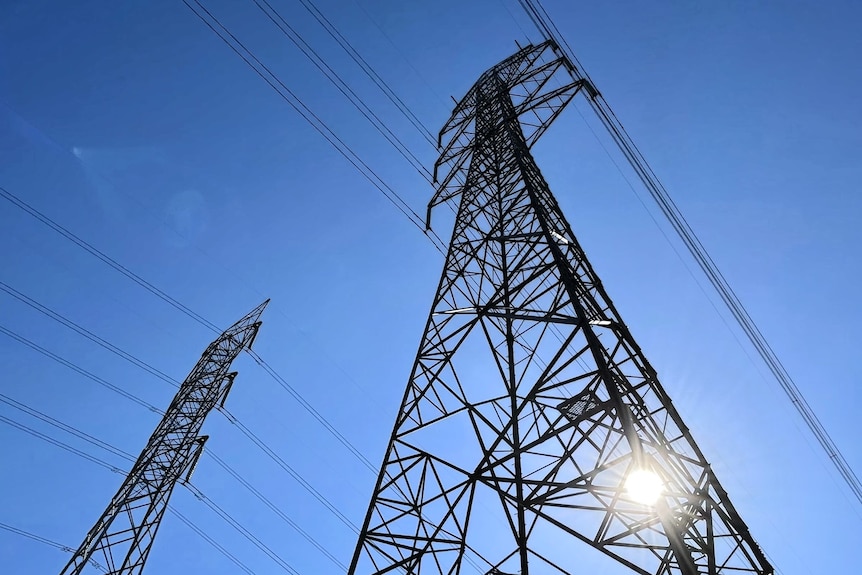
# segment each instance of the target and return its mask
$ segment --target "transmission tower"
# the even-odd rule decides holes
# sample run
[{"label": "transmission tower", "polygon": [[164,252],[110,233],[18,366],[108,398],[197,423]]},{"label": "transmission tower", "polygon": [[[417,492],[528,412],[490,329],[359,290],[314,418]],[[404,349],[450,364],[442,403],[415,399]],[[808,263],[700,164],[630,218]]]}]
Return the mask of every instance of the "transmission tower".
[{"label": "transmission tower", "polygon": [[206,417],[216,405],[223,405],[237,372],[229,372],[231,364],[243,349],[250,348],[261,324],[260,317],[269,300],[267,300],[230,327],[209,345],[180,388],[121,487],[61,573],[67,575],[95,572],[94,565],[104,565],[109,575],[134,575],[142,572],[170,497],[177,482],[188,480],[202,452],[207,436],[198,435]]},{"label": "transmission tower", "polygon": [[596,91],[584,80],[573,79],[571,66],[551,42],[526,47],[484,73],[457,106],[440,134],[441,155],[434,175],[440,185],[428,208],[458,199],[456,219],[442,275],[350,567],[350,575],[397,573],[423,575],[469,572],[524,575],[580,573],[577,539],[641,574],[772,574],[773,570],[730,501],[593,270],[529,151],[565,106],[580,91],[593,98]]}]

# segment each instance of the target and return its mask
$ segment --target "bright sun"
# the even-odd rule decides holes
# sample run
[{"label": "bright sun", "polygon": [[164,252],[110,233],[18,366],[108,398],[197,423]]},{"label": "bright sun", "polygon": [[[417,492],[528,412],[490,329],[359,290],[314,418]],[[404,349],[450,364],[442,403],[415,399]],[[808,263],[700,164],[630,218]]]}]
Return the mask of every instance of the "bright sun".
[{"label": "bright sun", "polygon": [[646,505],[653,505],[661,495],[663,491],[663,487],[661,479],[655,472],[644,469],[636,469],[631,472],[626,480],[625,485],[626,490],[631,498],[637,502]]}]

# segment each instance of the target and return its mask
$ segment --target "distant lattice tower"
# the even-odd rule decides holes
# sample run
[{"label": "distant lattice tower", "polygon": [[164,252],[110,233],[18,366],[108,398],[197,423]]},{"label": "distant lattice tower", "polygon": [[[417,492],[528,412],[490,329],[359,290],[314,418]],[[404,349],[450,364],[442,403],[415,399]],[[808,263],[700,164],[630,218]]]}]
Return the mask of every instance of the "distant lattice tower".
[{"label": "distant lattice tower", "polygon": [[530,148],[579,90],[592,98],[596,93],[585,81],[572,79],[570,64],[550,42],[525,48],[484,73],[457,106],[440,135],[439,188],[428,209],[445,202],[457,203],[457,215],[444,269],[350,567],[350,575],[393,573],[449,575],[466,571],[493,574],[580,574],[578,539],[641,574],[771,574],[773,570],[730,501],[597,277],[530,153]]},{"label": "distant lattice tower", "polygon": [[267,300],[229,328],[207,347],[200,360],[183,383],[130,472],[104,512],[60,574],[67,575],[106,571],[96,569],[95,565],[104,566],[110,575],[136,575],[142,572],[170,497],[178,481],[188,478],[193,471],[207,438],[199,434],[205,418],[216,405],[223,405],[237,372],[230,372],[230,365],[243,349],[250,348],[261,324],[260,317],[269,300]]}]

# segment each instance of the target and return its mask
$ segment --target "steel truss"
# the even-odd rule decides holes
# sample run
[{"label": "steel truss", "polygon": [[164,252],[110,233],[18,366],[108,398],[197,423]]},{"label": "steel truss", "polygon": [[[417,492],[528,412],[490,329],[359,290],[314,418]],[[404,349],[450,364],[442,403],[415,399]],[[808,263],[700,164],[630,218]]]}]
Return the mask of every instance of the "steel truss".
[{"label": "steel truss", "polygon": [[[768,574],[774,572],[730,501],[595,274],[530,153],[530,148],[577,92],[594,90],[582,80],[572,80],[569,64],[550,42],[525,48],[484,73],[456,107],[440,136],[439,188],[428,208],[460,198],[445,266],[350,567],[349,574],[449,574],[467,572],[529,575],[577,572],[579,554],[571,539],[580,540],[641,574]],[[648,471],[660,484],[661,494],[652,505],[635,499],[627,482],[633,473]]]},{"label": "steel truss", "polygon": [[233,361],[243,349],[250,348],[261,324],[260,318],[268,299],[228,329],[209,345],[196,365],[183,383],[132,469],[102,515],[90,531],[60,575],[66,575],[97,572],[91,559],[104,566],[110,575],[136,575],[142,571],[175,485],[189,479],[201,454],[207,437],[199,434],[205,418],[216,405],[223,405],[237,373],[229,371]]}]

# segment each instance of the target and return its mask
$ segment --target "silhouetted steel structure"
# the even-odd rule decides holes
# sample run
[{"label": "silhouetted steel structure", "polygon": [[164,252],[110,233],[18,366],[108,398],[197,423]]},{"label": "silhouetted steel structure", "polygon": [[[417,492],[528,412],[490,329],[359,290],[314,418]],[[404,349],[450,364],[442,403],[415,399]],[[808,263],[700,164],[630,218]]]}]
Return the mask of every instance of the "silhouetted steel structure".
[{"label": "silhouetted steel structure", "polygon": [[132,575],[141,573],[173,490],[178,481],[187,480],[193,471],[208,436],[198,435],[206,417],[216,405],[223,405],[237,373],[229,371],[233,361],[243,349],[250,348],[261,324],[260,317],[269,300],[267,300],[228,329],[210,344],[179,390],[123,484],[60,575],[98,572],[90,560],[97,553],[97,563],[105,566],[110,575]]},{"label": "silhouetted steel structure", "polygon": [[[439,188],[428,208],[459,198],[456,219],[443,273],[349,571],[353,575],[392,573],[429,574],[479,573],[528,575],[581,572],[576,538],[641,574],[772,574],[772,569],[709,466],[595,274],[529,151],[532,145],[579,90],[595,95],[586,81],[572,78],[570,65],[551,42],[525,48],[484,73],[458,105],[440,134]],[[639,474],[652,483],[654,500],[640,499],[632,482]]]}]

